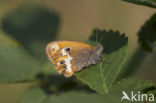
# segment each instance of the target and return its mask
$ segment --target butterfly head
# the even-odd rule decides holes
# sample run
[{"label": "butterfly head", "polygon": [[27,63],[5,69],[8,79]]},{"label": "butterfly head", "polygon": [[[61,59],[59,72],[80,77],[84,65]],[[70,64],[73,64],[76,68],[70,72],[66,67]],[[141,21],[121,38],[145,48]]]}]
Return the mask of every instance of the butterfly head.
[{"label": "butterfly head", "polygon": [[96,48],[98,58],[99,57],[101,56],[104,49],[102,45],[100,43]]}]

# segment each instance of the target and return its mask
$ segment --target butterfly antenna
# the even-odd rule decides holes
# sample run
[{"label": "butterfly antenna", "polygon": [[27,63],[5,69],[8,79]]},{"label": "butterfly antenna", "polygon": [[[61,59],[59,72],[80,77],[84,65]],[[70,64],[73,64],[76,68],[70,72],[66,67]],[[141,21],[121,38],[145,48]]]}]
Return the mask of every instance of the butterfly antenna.
[{"label": "butterfly antenna", "polygon": [[102,35],[99,41],[99,43],[104,39],[105,35]]},{"label": "butterfly antenna", "polygon": [[98,39],[98,31],[96,31],[96,44],[98,45],[99,44]]}]

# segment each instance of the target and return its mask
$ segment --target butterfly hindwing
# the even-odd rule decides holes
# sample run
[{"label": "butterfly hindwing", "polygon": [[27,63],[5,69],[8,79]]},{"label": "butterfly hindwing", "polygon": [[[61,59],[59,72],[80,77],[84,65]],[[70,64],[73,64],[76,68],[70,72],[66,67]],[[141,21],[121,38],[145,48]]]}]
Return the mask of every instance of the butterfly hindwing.
[{"label": "butterfly hindwing", "polygon": [[46,48],[46,52],[50,60],[54,65],[56,69],[60,74],[63,73],[65,77],[69,77],[73,75],[75,71],[76,72],[79,71],[84,67],[91,65],[89,64],[94,64],[96,63],[96,59],[99,60],[98,56],[97,55],[97,51],[96,47],[94,47],[88,44],[80,42],[72,41],[56,41],[48,44]]}]

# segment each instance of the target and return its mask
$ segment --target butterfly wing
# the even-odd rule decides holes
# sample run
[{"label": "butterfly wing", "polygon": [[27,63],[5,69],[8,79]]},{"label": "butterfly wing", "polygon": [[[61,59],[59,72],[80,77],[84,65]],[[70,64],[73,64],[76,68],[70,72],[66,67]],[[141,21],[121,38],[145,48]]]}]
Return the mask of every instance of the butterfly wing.
[{"label": "butterfly wing", "polygon": [[46,53],[50,61],[51,61],[58,72],[60,75],[62,72],[61,67],[58,65],[55,59],[57,56],[59,49],[59,45],[55,44],[56,43],[52,44],[54,43],[49,43],[46,47]]},{"label": "butterfly wing", "polygon": [[[54,65],[56,69],[59,73],[64,73],[65,76],[68,77],[72,76],[75,71],[79,71],[84,67],[90,65],[92,63],[92,59],[91,59],[95,54],[95,52],[96,48],[92,46],[85,43],[73,41],[58,41],[50,43],[49,43],[46,48],[46,51],[48,56],[50,60]],[[67,51],[67,49],[70,49],[70,51]]]},{"label": "butterfly wing", "polygon": [[96,55],[96,50],[95,52],[94,48],[90,48],[80,47],[74,47],[73,46],[72,51],[70,54],[73,58],[71,61],[72,65],[72,69],[75,71],[79,71],[84,67],[86,67],[90,65],[90,64],[94,64],[94,59]]}]

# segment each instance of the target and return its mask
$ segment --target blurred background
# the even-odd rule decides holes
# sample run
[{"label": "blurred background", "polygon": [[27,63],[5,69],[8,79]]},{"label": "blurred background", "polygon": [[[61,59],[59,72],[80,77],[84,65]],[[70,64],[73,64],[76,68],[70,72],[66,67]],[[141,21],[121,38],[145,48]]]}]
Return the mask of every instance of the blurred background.
[{"label": "blurred background", "polygon": [[[46,27],[37,25],[46,31],[49,30],[43,38],[47,38],[49,42],[55,38],[49,38],[48,37],[54,32],[58,35],[55,36],[56,40],[70,40],[85,41],[91,33],[94,28],[104,29],[109,30],[111,29],[115,31],[117,30],[121,33],[125,33],[129,40],[129,46],[128,50],[127,61],[134,55],[140,56],[144,59],[137,68],[138,68],[134,75],[135,76],[140,77],[154,81],[156,84],[156,65],[154,62],[156,59],[156,53],[146,53],[146,57],[142,57],[139,52],[137,32],[139,31],[141,26],[146,22],[155,11],[155,9],[150,8],[142,6],[139,6],[118,0],[64,0],[66,1],[60,0],[4,0],[0,0],[0,33],[8,35],[14,33],[15,38],[19,33],[24,34],[21,30],[16,32],[16,28],[13,24],[14,29],[12,30],[9,29],[10,25],[7,25],[9,17],[13,15],[16,21],[20,20],[19,18],[25,18],[25,16],[17,18],[20,11],[24,10],[25,5],[30,4],[34,4],[29,7],[32,8],[36,5],[40,6],[45,9],[39,11],[49,10],[42,16],[38,15],[44,18],[44,15],[51,17],[56,21],[56,24],[51,24],[50,18],[45,18],[48,20],[42,23],[46,22],[47,26]],[[31,83],[4,84],[0,83],[0,103],[16,103],[24,91]],[[32,38],[33,41],[36,36],[32,37],[31,32],[35,33],[39,35],[38,33],[44,33],[44,32],[36,30],[34,26],[32,26],[33,31],[30,31],[30,35],[29,38]],[[26,37],[25,39],[26,41],[21,41],[17,38],[21,42],[27,46],[28,45]],[[29,46],[27,50],[32,50]],[[26,30],[28,28],[22,27]],[[13,11],[17,9],[19,11]],[[35,22],[39,22],[41,19]],[[135,58],[131,59],[135,61]],[[15,22],[13,21],[9,21],[9,22]],[[53,27],[58,27],[54,29]],[[42,45],[41,43],[37,45]],[[139,61],[141,59],[136,59]],[[43,40],[44,45],[44,39]],[[44,58],[39,58],[42,59]]]}]

